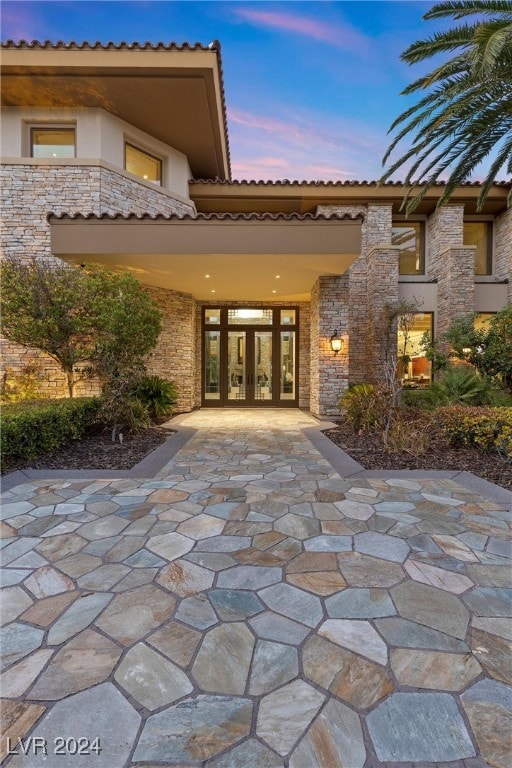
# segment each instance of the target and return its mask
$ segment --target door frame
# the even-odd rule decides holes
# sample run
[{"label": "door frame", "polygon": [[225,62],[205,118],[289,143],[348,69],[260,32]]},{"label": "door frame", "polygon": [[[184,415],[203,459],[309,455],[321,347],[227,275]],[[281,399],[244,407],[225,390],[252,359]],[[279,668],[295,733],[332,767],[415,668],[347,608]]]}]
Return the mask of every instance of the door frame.
[{"label": "door frame", "polygon": [[[201,364],[200,368],[201,384],[201,407],[282,408],[297,408],[299,403],[300,321],[299,306],[275,304],[270,306],[262,304],[232,305],[228,303],[224,305],[211,304],[202,306],[201,311]],[[246,332],[246,347],[245,352],[247,360],[254,360],[255,331],[272,332],[272,369],[274,373],[272,399],[268,400],[260,400],[253,397],[249,400],[228,400],[228,375],[227,354],[228,332]],[[295,332],[294,399],[280,400],[281,386],[280,353],[281,333],[288,330]],[[219,331],[219,373],[220,395],[218,399],[206,399],[205,370],[206,344],[206,331]],[[228,310],[255,309],[273,310],[272,324],[228,324]],[[295,311],[295,324],[280,323],[280,310]],[[207,310],[218,309],[220,322],[216,324],[206,323],[205,317]],[[254,388],[254,381],[248,385]],[[246,377],[251,372],[246,370]]]}]

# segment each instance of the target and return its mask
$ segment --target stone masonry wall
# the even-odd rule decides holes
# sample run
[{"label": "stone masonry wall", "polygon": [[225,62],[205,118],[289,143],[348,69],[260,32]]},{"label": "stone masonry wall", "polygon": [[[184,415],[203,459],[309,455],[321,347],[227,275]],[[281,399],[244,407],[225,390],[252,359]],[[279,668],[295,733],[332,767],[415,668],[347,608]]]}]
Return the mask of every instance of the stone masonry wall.
[{"label": "stone masonry wall", "polygon": [[[338,276],[320,276],[311,291],[311,385],[310,408],[312,414],[318,417],[333,416],[339,415],[338,400],[341,392],[347,388],[348,374],[348,307],[349,281],[348,274]],[[344,347],[338,355],[334,355],[329,342],[331,336],[336,329],[344,342]]]},{"label": "stone masonry wall", "polygon": [[[279,302],[279,306],[286,307],[299,307],[299,333],[298,344],[299,366],[299,408],[309,408],[310,400],[310,302]],[[202,307],[219,307],[224,306],[245,308],[256,307],[274,307],[278,302],[264,301],[259,302],[227,301],[215,302],[197,302],[196,319],[196,347],[197,351],[196,360],[195,387],[195,407],[201,407],[202,363],[201,355],[202,345]]]},{"label": "stone masonry wall", "polygon": [[[350,341],[348,356],[348,385],[374,380],[374,364],[370,361],[368,353],[368,337],[371,332],[373,322],[370,317],[370,304],[374,306],[374,294],[380,291],[381,285],[369,279],[368,268],[368,256],[370,251],[377,246],[390,245],[392,233],[392,204],[371,204],[364,206],[319,206],[317,212],[326,215],[348,213],[352,214],[363,213],[365,219],[362,225],[361,236],[361,255],[353,262],[348,271],[349,290],[348,295],[348,330]],[[394,282],[398,283],[398,273],[393,270],[392,275],[386,276],[383,272],[378,279],[385,279],[386,284],[382,286],[385,291],[394,291]],[[387,285],[387,280],[391,280],[391,285]]]},{"label": "stone masonry wall", "polygon": [[180,413],[192,410],[195,406],[196,343],[195,325],[196,319],[196,299],[190,294],[150,287],[146,287],[147,292],[156,300],[162,312],[162,330],[157,347],[148,359],[148,374],[158,375],[176,382],[179,396],[175,411]]},{"label": "stone masonry wall", "polygon": [[463,223],[464,209],[463,205],[447,205],[435,211],[427,220],[427,266],[429,276],[436,278],[438,283],[437,295],[436,336],[443,334],[455,319],[474,311],[474,266],[475,246],[463,246]]},{"label": "stone masonry wall", "polygon": [[494,232],[495,237],[494,266],[494,275],[500,280],[508,279],[508,303],[512,305],[512,208],[510,208],[496,218]]},{"label": "stone masonry wall", "polygon": [[[15,256],[25,259],[51,256],[51,238],[50,225],[47,220],[48,213],[140,213],[147,212],[152,214],[193,213],[193,207],[176,200],[157,188],[153,189],[99,165],[55,165],[11,164],[0,167],[0,182],[2,187],[0,242],[3,256]],[[5,340],[2,346],[2,359],[0,374],[16,375],[28,364],[38,360],[47,373],[47,378],[41,382],[41,391],[53,397],[66,396],[65,378],[61,373],[56,363],[36,350],[28,350]],[[80,394],[92,394],[99,388],[91,382],[84,383],[79,388]]]},{"label": "stone masonry wall", "polygon": [[369,320],[367,336],[367,359],[368,363],[367,376],[367,381],[373,382],[382,381],[385,375],[386,347],[390,342],[387,329],[386,312],[386,307],[395,307],[398,303],[399,248],[387,247],[375,247],[370,250],[368,256],[368,314]]}]

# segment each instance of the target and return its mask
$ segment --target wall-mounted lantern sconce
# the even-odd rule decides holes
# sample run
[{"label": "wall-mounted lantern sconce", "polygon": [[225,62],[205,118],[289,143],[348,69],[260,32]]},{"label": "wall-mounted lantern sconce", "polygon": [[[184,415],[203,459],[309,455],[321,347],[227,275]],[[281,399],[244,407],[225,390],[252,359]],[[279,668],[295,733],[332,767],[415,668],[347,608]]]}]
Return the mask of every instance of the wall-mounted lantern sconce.
[{"label": "wall-mounted lantern sconce", "polygon": [[335,356],[343,349],[343,343],[344,345],[343,339],[338,336],[338,330],[335,330],[329,340],[331,348]]}]

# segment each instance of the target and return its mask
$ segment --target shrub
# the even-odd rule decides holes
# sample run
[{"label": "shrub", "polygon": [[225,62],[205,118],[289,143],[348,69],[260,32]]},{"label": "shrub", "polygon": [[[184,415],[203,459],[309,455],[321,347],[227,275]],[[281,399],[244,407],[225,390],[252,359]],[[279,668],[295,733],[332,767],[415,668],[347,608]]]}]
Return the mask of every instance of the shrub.
[{"label": "shrub", "polygon": [[512,407],[484,408],[453,406],[437,409],[436,414],[441,434],[454,445],[476,446],[492,452],[496,452],[508,460],[512,460]]},{"label": "shrub", "polygon": [[495,388],[490,380],[478,374],[471,368],[461,365],[447,367],[438,381],[432,382],[428,397],[432,406],[442,406],[456,404],[477,406],[492,404]]},{"label": "shrub", "polygon": [[14,459],[31,459],[57,449],[70,441],[79,439],[93,422],[98,411],[100,401],[96,398],[79,398],[63,400],[30,402],[3,406],[2,413],[1,448],[3,458],[7,466]]},{"label": "shrub", "polygon": [[178,396],[177,388],[175,383],[166,379],[155,375],[142,377],[133,389],[133,395],[147,407],[149,414],[153,421],[159,422],[172,414],[172,407],[177,402]]},{"label": "shrub", "polygon": [[382,416],[383,396],[379,390],[374,386],[370,384],[359,384],[351,387],[340,397],[338,404],[341,410],[343,410],[348,421],[356,431],[370,431],[378,426],[380,417]]}]

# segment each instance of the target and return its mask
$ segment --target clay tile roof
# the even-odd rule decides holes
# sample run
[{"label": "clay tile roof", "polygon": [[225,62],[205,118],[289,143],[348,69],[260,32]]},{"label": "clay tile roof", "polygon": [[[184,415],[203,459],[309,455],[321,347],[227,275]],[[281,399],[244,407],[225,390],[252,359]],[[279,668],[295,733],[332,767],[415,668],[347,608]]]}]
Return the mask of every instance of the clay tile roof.
[{"label": "clay tile roof", "polygon": [[311,221],[335,219],[340,220],[364,221],[364,215],[360,213],[356,214],[338,214],[286,213],[252,213],[214,213],[180,214],[117,213],[113,214],[105,213],[100,214],[90,213],[49,213],[47,217],[49,221],[54,220],[145,220],[168,221],[248,221]]},{"label": "clay tile roof", "polygon": [[0,44],[0,48],[13,49],[51,49],[60,50],[64,49],[73,50],[92,50],[96,49],[107,50],[169,50],[192,50],[215,51],[220,52],[221,46],[219,41],[215,40],[207,46],[198,42],[194,43],[185,42],[180,44],[175,42],[164,43],[160,42],[153,43],[147,41],[143,43],[122,41],[118,43],[111,41],[105,43],[98,41],[91,43],[86,41],[78,42],[74,41],[66,42],[60,40],[55,42],[48,40],[42,42],[37,40],[27,41],[23,40],[17,41],[10,39]]},{"label": "clay tile roof", "polygon": [[[279,180],[232,180],[210,179],[192,179],[188,182],[192,184],[215,185],[225,185],[234,186],[238,185],[267,186],[342,186],[382,186],[387,187],[392,186],[396,187],[403,186],[409,186],[403,181],[387,181],[381,184],[378,180],[292,180],[285,179]],[[470,186],[477,187],[482,186],[483,182],[477,181],[464,181],[459,186]],[[510,180],[493,181],[493,186],[507,187],[511,184]],[[446,181],[438,181],[434,186],[442,187],[446,185]]]}]

